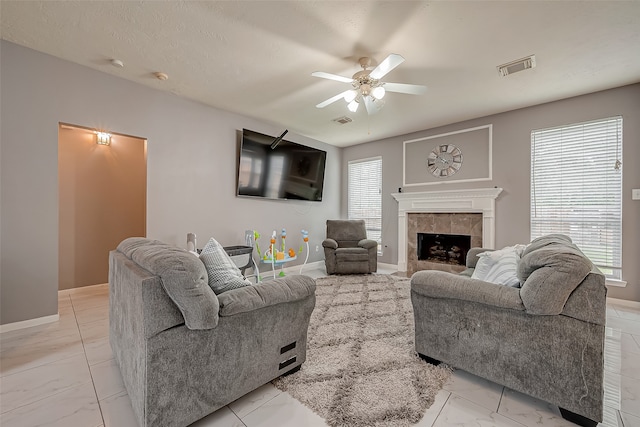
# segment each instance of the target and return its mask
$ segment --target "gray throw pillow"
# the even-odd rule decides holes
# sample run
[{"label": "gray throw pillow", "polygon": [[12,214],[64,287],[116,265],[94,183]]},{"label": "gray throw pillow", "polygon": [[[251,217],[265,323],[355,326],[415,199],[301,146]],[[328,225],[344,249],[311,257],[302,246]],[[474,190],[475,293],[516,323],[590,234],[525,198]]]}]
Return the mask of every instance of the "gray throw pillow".
[{"label": "gray throw pillow", "polygon": [[213,238],[211,238],[200,254],[200,259],[203,263],[207,271],[208,277],[208,283],[216,295],[226,291],[252,285],[251,282],[243,277],[241,272],[235,264],[230,258],[222,246]]}]

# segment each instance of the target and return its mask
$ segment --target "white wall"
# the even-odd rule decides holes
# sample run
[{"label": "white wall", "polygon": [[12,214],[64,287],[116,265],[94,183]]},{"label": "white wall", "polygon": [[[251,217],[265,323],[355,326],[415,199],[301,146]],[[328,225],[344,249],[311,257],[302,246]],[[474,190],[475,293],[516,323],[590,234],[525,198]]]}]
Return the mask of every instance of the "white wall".
[{"label": "white wall", "polygon": [[640,169],[637,165],[640,158],[640,84],[628,86],[489,116],[346,148],[343,153],[343,191],[342,214],[346,216],[347,163],[351,160],[381,155],[383,159],[383,236],[384,254],[380,262],[397,264],[397,214],[397,202],[389,195],[402,187],[403,141],[486,125],[493,124],[493,179],[489,181],[429,185],[404,188],[404,192],[491,187],[496,186],[505,189],[496,202],[496,247],[528,242],[530,238],[530,134],[532,130],[620,115],[623,117],[623,279],[629,282],[626,288],[610,287],[608,296],[616,298],[640,301],[640,201],[631,199],[631,189],[640,187]]},{"label": "white wall", "polygon": [[215,109],[3,41],[0,45],[1,194],[0,227],[1,236],[0,325],[51,315],[57,313],[58,267],[58,217],[57,154],[59,122],[103,129],[148,139],[147,236],[186,247],[186,233],[197,233],[200,246],[212,235],[225,246],[243,243],[245,229],[258,229],[265,237],[274,229],[288,228],[288,244],[297,249],[301,228],[310,230],[311,262],[323,259],[322,251],[314,251],[325,237],[325,219],[338,218],[340,211],[341,150],[289,132],[286,139],[328,151],[323,202],[253,200],[235,197],[238,130],[245,128],[278,136],[284,129],[246,117]]}]

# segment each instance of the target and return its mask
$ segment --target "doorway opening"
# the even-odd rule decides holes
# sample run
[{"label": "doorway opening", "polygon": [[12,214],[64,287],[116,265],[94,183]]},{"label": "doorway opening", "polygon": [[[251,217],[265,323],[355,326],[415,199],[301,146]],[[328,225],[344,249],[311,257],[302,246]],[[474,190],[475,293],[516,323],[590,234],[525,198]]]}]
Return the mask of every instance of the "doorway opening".
[{"label": "doorway opening", "polygon": [[58,142],[59,233],[59,290],[108,283],[109,253],[125,238],[135,236],[146,236],[147,150],[147,139],[114,133],[105,142],[103,134],[99,137],[96,130],[82,126],[59,123]]}]

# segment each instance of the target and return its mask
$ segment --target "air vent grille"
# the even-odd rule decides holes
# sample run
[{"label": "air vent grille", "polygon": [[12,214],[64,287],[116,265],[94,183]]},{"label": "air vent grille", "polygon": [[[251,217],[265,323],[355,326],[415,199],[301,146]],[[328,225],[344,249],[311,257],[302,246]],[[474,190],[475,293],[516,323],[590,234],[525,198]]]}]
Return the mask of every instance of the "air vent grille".
[{"label": "air vent grille", "polygon": [[333,121],[337,123],[343,125],[352,122],[352,119],[346,116],[342,116],[332,120]]},{"label": "air vent grille", "polygon": [[523,58],[504,64],[497,66],[498,71],[500,75],[504,77],[511,74],[535,67],[536,63],[535,54],[527,57]]}]

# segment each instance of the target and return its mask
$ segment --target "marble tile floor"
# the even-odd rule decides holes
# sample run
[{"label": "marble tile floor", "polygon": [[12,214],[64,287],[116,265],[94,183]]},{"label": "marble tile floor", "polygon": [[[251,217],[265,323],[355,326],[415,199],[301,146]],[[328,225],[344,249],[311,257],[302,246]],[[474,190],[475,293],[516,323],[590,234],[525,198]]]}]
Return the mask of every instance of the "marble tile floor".
[{"label": "marble tile floor", "polygon": [[[55,426],[60,427],[135,427],[136,423],[119,371],[114,362],[108,340],[108,290],[106,284],[58,292],[60,321],[48,324],[0,334],[0,426],[5,427]],[[457,426],[574,426],[561,418],[557,409],[545,403],[457,369],[416,427]],[[640,309],[614,300],[608,304],[605,352],[605,420],[601,425],[608,427],[640,427]],[[322,419],[289,395],[267,384],[195,423],[194,427],[313,427],[326,425]],[[324,268],[311,268],[302,273],[318,278],[326,275]],[[390,274],[395,271],[381,268],[378,273]]]}]

